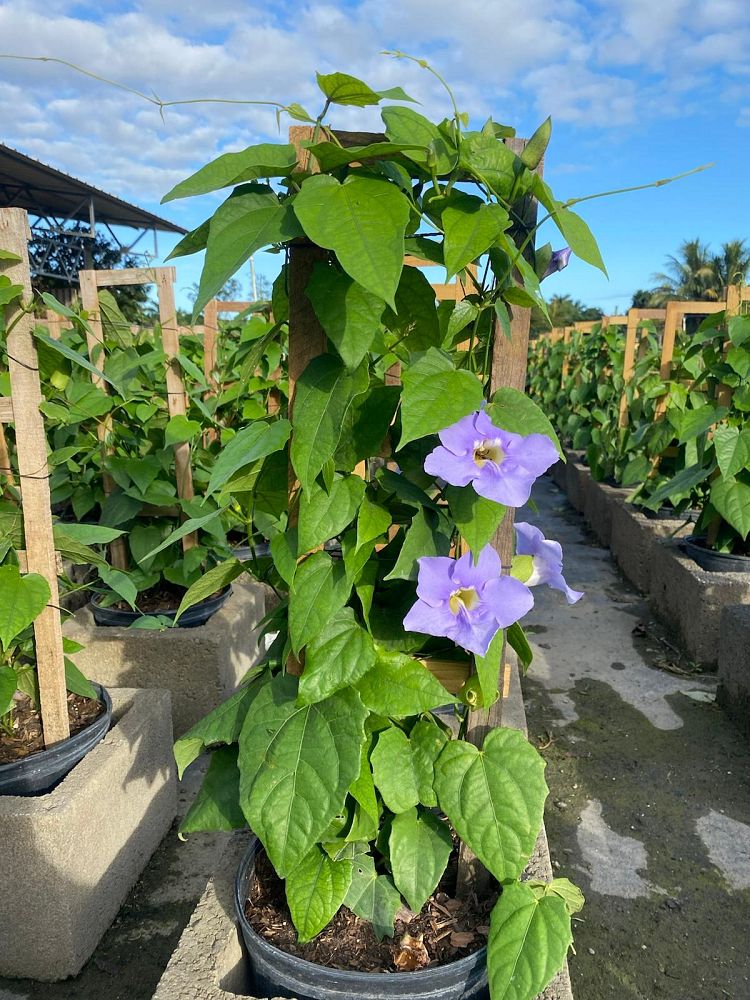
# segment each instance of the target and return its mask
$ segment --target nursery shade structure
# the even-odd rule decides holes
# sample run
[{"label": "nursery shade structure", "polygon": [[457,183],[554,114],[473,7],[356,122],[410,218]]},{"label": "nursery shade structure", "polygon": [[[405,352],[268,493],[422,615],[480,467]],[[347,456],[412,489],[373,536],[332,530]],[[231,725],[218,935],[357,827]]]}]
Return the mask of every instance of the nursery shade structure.
[{"label": "nursery shade structure", "polygon": [[[72,285],[77,285],[78,271],[90,265],[87,250],[103,226],[107,235],[125,253],[131,253],[147,233],[154,233],[154,256],[157,256],[156,233],[163,232],[184,235],[188,230],[0,143],[0,207],[17,207],[28,211],[31,229],[30,262],[33,277],[54,277]],[[122,228],[135,230],[134,238],[124,242],[115,230]]]}]

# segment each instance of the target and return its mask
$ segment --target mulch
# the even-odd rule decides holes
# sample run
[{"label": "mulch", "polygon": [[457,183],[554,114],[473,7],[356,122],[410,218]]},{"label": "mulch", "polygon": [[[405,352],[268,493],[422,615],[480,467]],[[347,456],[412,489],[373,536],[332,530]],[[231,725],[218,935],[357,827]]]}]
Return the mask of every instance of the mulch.
[{"label": "mulch", "polygon": [[[27,695],[22,695],[17,699],[13,713],[13,732],[9,733],[0,728],[0,765],[11,763],[45,749],[44,744],[41,717],[38,709],[34,708]],[[96,699],[90,699],[69,693],[67,699],[71,737],[91,725],[105,710],[104,704]]]}]

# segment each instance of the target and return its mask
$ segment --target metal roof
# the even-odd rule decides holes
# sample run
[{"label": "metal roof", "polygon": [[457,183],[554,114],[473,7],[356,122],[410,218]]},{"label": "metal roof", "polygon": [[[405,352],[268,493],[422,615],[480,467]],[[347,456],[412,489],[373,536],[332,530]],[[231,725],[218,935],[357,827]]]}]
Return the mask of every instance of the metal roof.
[{"label": "metal roof", "polygon": [[96,188],[82,181],[0,143],[0,206],[24,208],[32,214],[90,223],[92,206],[97,221],[107,225],[185,234],[186,229]]}]

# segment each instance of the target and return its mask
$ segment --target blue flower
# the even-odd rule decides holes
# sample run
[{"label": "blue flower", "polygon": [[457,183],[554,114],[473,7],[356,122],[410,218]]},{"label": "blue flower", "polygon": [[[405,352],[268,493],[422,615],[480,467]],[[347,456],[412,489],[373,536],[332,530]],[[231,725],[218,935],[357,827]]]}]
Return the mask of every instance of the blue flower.
[{"label": "blue flower", "polygon": [[531,574],[523,582],[529,587],[545,584],[564,593],[569,604],[574,604],[584,596],[583,592],[574,591],[567,584],[562,573],[563,559],[562,548],[558,542],[546,539],[540,529],[528,523],[518,521],[515,525],[517,556],[530,556],[532,560]]}]

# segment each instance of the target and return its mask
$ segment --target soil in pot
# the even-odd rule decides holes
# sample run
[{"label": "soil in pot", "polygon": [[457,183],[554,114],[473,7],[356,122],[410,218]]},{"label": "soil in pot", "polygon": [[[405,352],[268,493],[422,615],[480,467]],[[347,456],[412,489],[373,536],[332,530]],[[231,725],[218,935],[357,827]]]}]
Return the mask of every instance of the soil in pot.
[{"label": "soil in pot", "polygon": [[251,885],[250,896],[245,905],[245,915],[256,933],[281,950],[310,962],[329,968],[369,973],[390,973],[407,972],[449,964],[471,955],[486,946],[489,929],[490,913],[499,895],[497,891],[480,903],[473,894],[465,901],[454,898],[457,851],[452,857],[441,883],[420,912],[415,915],[404,906],[397,916],[394,937],[378,940],[371,925],[343,906],[331,922],[313,941],[299,944],[286,902],[283,882],[279,879],[264,852],[260,851]]},{"label": "soil in pot", "polygon": [[[173,619],[185,594],[185,590],[166,584],[162,584],[138,595],[137,603],[138,611],[133,611],[125,601],[118,601],[107,607],[102,606],[101,598],[95,597],[90,603],[96,625],[104,626],[120,626],[127,627],[145,615],[160,616]],[[189,608],[180,617],[178,625],[185,628],[198,627],[208,621],[223,605],[233,589],[228,586]]]},{"label": "soil in pot", "polygon": [[79,762],[106,736],[112,721],[112,703],[108,693],[101,685],[94,684],[99,699],[85,699],[72,694],[67,697],[71,734],[69,738],[49,748],[43,746],[41,722],[38,713],[22,705],[18,728],[19,739],[0,737],[0,746],[3,750],[3,761],[0,765],[0,795],[29,796],[42,795],[54,789]]},{"label": "soil in pot", "polygon": [[[43,735],[41,717],[38,709],[34,708],[28,696],[22,695],[16,703],[14,714],[14,726],[12,734],[0,729],[0,765],[9,764],[45,749]],[[105,706],[101,701],[82,697],[69,692],[67,699],[70,736],[75,735],[88,727],[106,711]]]}]

